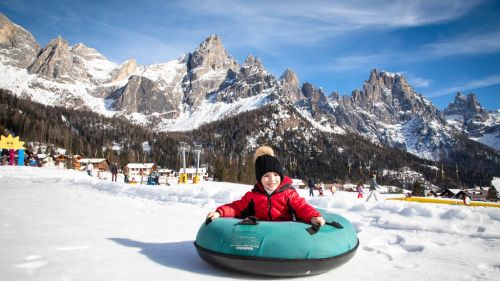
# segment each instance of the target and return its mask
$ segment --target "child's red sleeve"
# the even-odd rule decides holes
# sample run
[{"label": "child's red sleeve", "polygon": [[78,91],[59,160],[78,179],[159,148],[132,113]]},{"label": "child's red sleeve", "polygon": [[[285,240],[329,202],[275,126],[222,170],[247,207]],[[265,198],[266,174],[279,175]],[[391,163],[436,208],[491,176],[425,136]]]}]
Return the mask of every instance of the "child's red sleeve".
[{"label": "child's red sleeve", "polygon": [[250,201],[250,193],[252,192],[248,192],[240,199],[232,202],[218,207],[218,208],[215,210],[221,214],[221,217],[239,217],[242,212],[248,205]]},{"label": "child's red sleeve", "polygon": [[320,217],[321,215],[314,207],[307,203],[305,199],[304,198],[299,196],[297,192],[296,191],[292,193],[292,197],[290,198],[290,202],[292,207],[295,211],[298,219],[305,222],[309,223],[312,217]]}]

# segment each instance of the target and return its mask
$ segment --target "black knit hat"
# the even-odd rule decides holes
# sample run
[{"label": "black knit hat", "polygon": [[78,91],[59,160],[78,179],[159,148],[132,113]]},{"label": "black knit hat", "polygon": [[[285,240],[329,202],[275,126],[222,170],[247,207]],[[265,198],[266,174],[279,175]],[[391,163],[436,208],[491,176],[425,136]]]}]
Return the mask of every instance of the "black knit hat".
[{"label": "black knit hat", "polygon": [[255,167],[256,181],[260,182],[263,175],[268,172],[273,172],[277,173],[280,177],[282,182],[284,178],[283,167],[281,163],[274,155],[273,150],[269,147],[265,146],[261,146],[256,150],[255,157]]}]

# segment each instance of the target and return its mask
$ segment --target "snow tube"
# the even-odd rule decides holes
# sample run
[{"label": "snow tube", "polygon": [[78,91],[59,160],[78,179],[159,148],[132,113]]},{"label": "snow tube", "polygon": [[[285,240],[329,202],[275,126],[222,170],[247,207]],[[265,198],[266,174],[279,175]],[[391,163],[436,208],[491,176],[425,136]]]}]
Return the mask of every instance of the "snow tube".
[{"label": "snow tube", "polygon": [[200,228],[194,243],[200,257],[210,264],[227,269],[245,273],[270,276],[298,276],[320,274],[335,268],[349,261],[355,253],[359,245],[359,241],[354,227],[348,220],[341,216],[320,210],[321,214],[329,224],[317,229],[313,229],[310,224],[299,222],[279,222],[243,220],[232,218],[219,218],[204,224]]}]

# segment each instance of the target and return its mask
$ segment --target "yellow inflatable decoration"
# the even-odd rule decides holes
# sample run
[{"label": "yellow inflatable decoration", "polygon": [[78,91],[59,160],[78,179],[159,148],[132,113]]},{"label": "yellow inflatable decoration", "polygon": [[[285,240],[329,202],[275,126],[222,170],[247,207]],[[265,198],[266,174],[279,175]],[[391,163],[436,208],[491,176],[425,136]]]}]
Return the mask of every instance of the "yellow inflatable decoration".
[{"label": "yellow inflatable decoration", "polygon": [[467,204],[465,204],[463,200],[455,199],[440,198],[422,197],[401,197],[399,198],[388,198],[385,200],[394,200],[414,202],[425,203],[429,203],[446,204],[455,205],[476,206],[493,207],[500,208],[500,203],[489,202],[471,201]]},{"label": "yellow inflatable decoration", "polygon": [[20,149],[24,149],[24,142],[20,141],[18,137],[13,138],[11,134],[10,133],[7,137],[3,136],[0,137],[0,149],[12,149],[16,150]]}]

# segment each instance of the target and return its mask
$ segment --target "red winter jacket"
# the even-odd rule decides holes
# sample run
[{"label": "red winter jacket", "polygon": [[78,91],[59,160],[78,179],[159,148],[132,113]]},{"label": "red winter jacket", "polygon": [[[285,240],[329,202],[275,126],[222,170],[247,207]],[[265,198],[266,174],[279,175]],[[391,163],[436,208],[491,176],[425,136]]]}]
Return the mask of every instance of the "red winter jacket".
[{"label": "red winter jacket", "polygon": [[268,195],[261,183],[257,183],[251,191],[246,193],[241,199],[225,205],[220,206],[215,210],[220,213],[222,217],[230,217],[245,218],[249,216],[254,216],[261,220],[272,221],[287,221],[294,220],[293,215],[298,220],[309,223],[312,217],[318,217],[322,215],[313,207],[306,202],[304,198],[300,197],[296,190],[291,185],[292,181],[289,177],[285,177],[283,181],[277,189],[272,194]]}]

